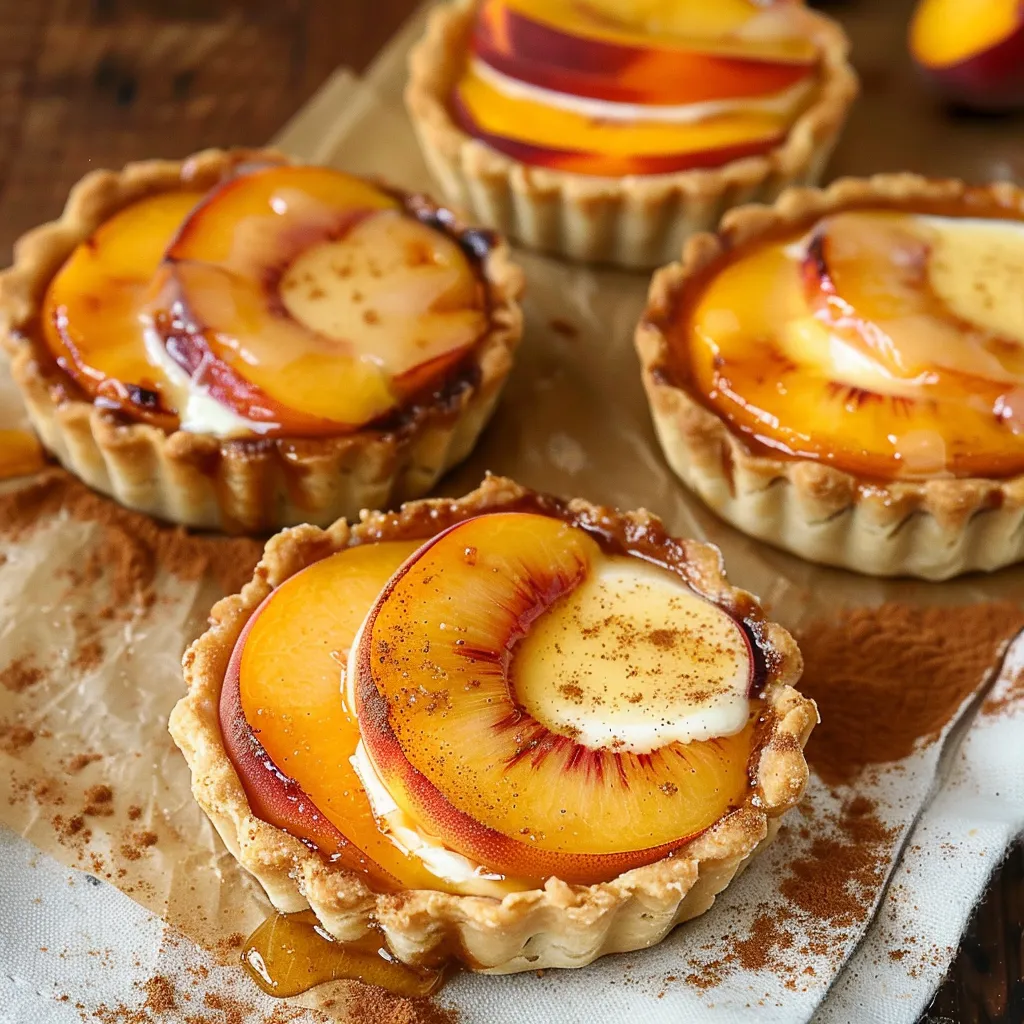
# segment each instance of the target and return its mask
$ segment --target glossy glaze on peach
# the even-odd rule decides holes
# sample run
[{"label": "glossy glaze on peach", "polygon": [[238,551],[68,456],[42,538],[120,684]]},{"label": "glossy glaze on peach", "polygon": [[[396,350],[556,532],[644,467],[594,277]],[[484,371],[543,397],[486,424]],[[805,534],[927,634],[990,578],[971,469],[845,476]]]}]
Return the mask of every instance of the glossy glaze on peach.
[{"label": "glossy glaze on peach", "polygon": [[[359,872],[376,890],[400,887],[465,891],[466,881],[451,877],[408,847],[401,829],[419,831],[502,892],[535,887],[551,874],[581,884],[604,880],[662,857],[742,803],[747,791],[757,713],[755,694],[763,673],[752,626],[691,591],[675,572],[636,558],[637,571],[654,574],[722,624],[729,642],[691,660],[689,633],[652,632],[658,658],[682,674],[696,670],[696,689],[714,690],[715,664],[737,666],[740,705],[735,727],[700,742],[660,742],[638,754],[620,740],[585,747],[569,725],[548,722],[545,687],[566,684],[552,661],[529,654],[525,639],[568,614],[566,602],[609,559],[629,564],[634,556],[614,554],[613,538],[565,523],[554,513],[502,512],[467,520],[426,541],[381,542],[344,550],[295,575],[266,598],[239,639],[223,686],[220,711],[225,744],[255,814],[303,840],[329,860]],[[380,812],[378,790],[385,790],[396,809]],[[647,678],[648,701],[666,684]],[[570,643],[575,620],[564,619]],[[642,551],[645,538],[639,532],[632,540]],[[602,705],[599,685],[590,700]],[[689,699],[711,699],[694,689]],[[523,671],[545,676],[525,681]]]},{"label": "glossy glaze on peach", "polygon": [[168,192],[138,201],[111,218],[75,251],[50,284],[43,310],[43,334],[58,363],[93,399],[157,425],[219,435],[310,436],[343,434],[375,421],[444,380],[489,327],[487,305],[476,256],[437,223],[418,215],[415,197],[398,196],[361,179],[325,168],[274,165],[246,168],[208,193]]},{"label": "glossy glaze on peach", "polygon": [[[606,747],[583,746],[574,730],[549,728],[525,708],[515,682],[518,645],[538,621],[561,612],[562,600],[584,581],[604,556],[598,544],[582,531],[546,517],[515,513],[485,516],[456,526],[426,545],[391,581],[366,619],[352,672],[362,738],[374,767],[395,802],[427,830],[470,859],[511,876],[553,876],[583,884],[607,880],[631,868],[658,860],[737,806],[750,784],[746,768],[753,736],[744,706],[738,732],[701,742],[665,744],[640,754],[613,743]],[[551,685],[583,694],[579,686],[540,661]],[[753,674],[746,638],[738,631],[748,680]],[[695,671],[682,650],[675,661],[679,672]],[[640,674],[630,685],[635,689],[653,685]],[[608,686],[621,685],[608,662]]]},{"label": "glossy glaze on peach", "polygon": [[[654,174],[721,165],[777,147],[807,101],[816,72],[817,52],[801,27],[800,12],[779,10],[767,12],[745,0],[729,0],[718,5],[651,3],[640,5],[626,18],[615,5],[519,0],[487,0],[478,11],[467,69],[452,96],[453,114],[463,129],[521,162],[595,175]],[[770,30],[750,27],[770,23]]]},{"label": "glossy glaze on peach", "polygon": [[1019,322],[1019,289],[1024,263],[1024,232],[1019,222],[949,217],[920,217],[886,210],[838,213],[815,225],[732,256],[684,299],[673,341],[675,355],[699,396],[738,432],[763,450],[812,459],[878,479],[1011,475],[1024,470],[1024,322]]},{"label": "glossy glaze on peach", "polygon": [[288,580],[263,603],[240,637],[222,689],[221,724],[227,747],[255,814],[312,845],[330,860],[364,874],[372,888],[444,888],[444,881],[426,871],[417,860],[404,856],[378,827],[362,785],[350,761],[360,739],[354,711],[343,699],[343,672],[353,640],[368,607],[402,561],[420,545],[416,541],[377,544],[349,549],[315,564]]}]

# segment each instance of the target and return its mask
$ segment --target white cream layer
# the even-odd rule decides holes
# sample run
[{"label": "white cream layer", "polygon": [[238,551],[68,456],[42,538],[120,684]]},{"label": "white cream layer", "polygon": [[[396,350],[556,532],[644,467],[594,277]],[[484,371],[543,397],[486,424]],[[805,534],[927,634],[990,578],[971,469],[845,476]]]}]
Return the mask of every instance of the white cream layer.
[{"label": "white cream layer", "polygon": [[678,105],[655,105],[623,103],[555,91],[513,78],[499,71],[475,56],[470,62],[471,71],[498,91],[512,99],[531,101],[594,119],[638,123],[692,124],[731,114],[752,113],[795,115],[815,85],[811,77],[773,95],[759,99],[743,98]]},{"label": "white cream layer", "polygon": [[222,438],[258,435],[266,433],[275,428],[276,424],[254,421],[241,416],[210,395],[208,389],[194,379],[201,374],[190,376],[167,352],[163,339],[156,330],[150,317],[144,313],[140,318],[143,325],[144,343],[149,360],[162,371],[167,380],[180,421],[180,430]]},{"label": "white cream layer", "polygon": [[[569,597],[571,606],[535,620],[528,638],[518,646],[514,664],[540,680],[540,686],[515,691],[525,709],[550,727],[575,735],[579,742],[596,747],[646,752],[671,743],[734,735],[747,725],[752,664],[749,644],[739,624],[714,604],[696,595],[674,572],[633,557],[607,557]],[[375,817],[386,823],[388,837],[404,855],[416,857],[430,872],[465,894],[501,896],[517,887],[423,831],[413,817],[397,805],[360,741],[350,761],[364,788]],[[354,638],[341,684],[342,696],[350,710],[356,709],[357,656],[366,624],[365,618]],[[568,644],[568,638],[590,630],[598,622],[601,627],[579,644]],[[586,687],[562,678],[570,663]],[[608,657],[601,651],[613,642],[620,646]]]},{"label": "white cream layer", "polygon": [[511,670],[516,700],[525,711],[548,728],[590,748],[647,753],[674,743],[687,743],[737,734],[748,722],[751,669],[750,645],[736,620],[688,587],[675,572],[631,556],[603,557],[576,588],[532,624],[529,633],[516,648]]}]

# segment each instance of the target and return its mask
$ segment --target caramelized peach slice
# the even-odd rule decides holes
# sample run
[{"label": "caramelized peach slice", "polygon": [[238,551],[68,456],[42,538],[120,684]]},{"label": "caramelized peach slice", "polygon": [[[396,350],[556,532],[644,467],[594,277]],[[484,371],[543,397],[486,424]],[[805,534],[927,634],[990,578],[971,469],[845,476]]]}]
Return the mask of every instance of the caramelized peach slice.
[{"label": "caramelized peach slice", "polygon": [[178,412],[164,372],[149,356],[140,313],[152,278],[180,224],[202,198],[202,193],[186,191],[158,195],[138,201],[106,221],[89,239],[78,246],[54,278],[43,302],[42,325],[44,337],[57,362],[88,394],[113,407],[128,410],[133,417],[166,425],[173,422]]},{"label": "caramelized peach slice", "polygon": [[35,434],[28,431],[17,429],[0,429],[0,481],[36,473],[45,467],[46,462],[42,447]]},{"label": "caramelized peach slice", "polygon": [[806,79],[813,73],[813,52],[806,63],[748,59],[739,56],[659,47],[650,42],[643,46],[581,36],[555,24],[531,18],[503,0],[490,0],[481,7],[474,31],[473,50],[487,64],[514,79],[559,92],[615,102],[654,105],[679,105],[734,100],[752,101],[776,95]]},{"label": "caramelized peach slice", "polygon": [[[1013,328],[1011,320],[997,319],[996,306],[1013,316],[1020,303],[995,302],[986,313],[976,301],[988,291],[1020,295],[1015,272],[1024,241],[1020,225],[928,218],[918,225],[884,210],[831,217],[814,233],[827,244],[807,246],[807,237],[794,237],[739,253],[702,288],[680,324],[679,335],[698,391],[737,431],[778,452],[816,459],[864,475],[888,479],[941,474],[999,476],[1024,470],[1024,423],[1019,396],[1024,385],[1024,350],[1014,339],[994,332]],[[988,321],[963,328],[965,315]]]},{"label": "caramelized peach slice", "polygon": [[167,253],[160,306],[173,312],[161,324],[170,354],[218,400],[273,431],[304,434],[345,432],[385,415],[405,396],[439,378],[484,332],[487,319],[481,287],[466,257],[455,241],[400,211],[394,198],[361,180],[333,170],[308,167],[277,167],[248,174],[220,187],[189,217]]},{"label": "caramelized peach slice", "polygon": [[[812,234],[803,263],[804,278],[809,304],[825,322],[869,358],[877,360],[888,374],[901,379],[920,378],[935,366],[985,380],[1010,383],[1024,375],[1024,340],[994,337],[957,315],[935,288],[931,269],[943,261],[942,237],[923,220],[897,213],[850,213],[827,218]],[[959,263],[960,276],[971,280],[962,248],[950,262]],[[961,232],[960,245],[970,240],[966,232]],[[1003,365],[1015,357],[1016,368]],[[1024,331],[1024,319],[1016,327]],[[977,227],[986,236],[991,231]]]},{"label": "caramelized peach slice", "polygon": [[696,123],[676,123],[597,119],[531,99],[508,95],[471,71],[457,85],[453,99],[455,118],[467,132],[520,161],[579,173],[600,175],[655,174],[719,165],[744,157],[764,153],[778,145],[788,129],[787,117],[771,113],[741,113],[720,116]]},{"label": "caramelized peach slice", "polygon": [[817,58],[815,47],[808,34],[800,30],[801,13],[798,4],[782,2],[767,5],[744,0],[649,0],[624,4],[617,0],[504,0],[509,9],[531,20],[554,27],[568,34],[635,47],[661,48],[753,57],[791,62],[813,63]]},{"label": "caramelized peach slice", "polygon": [[731,617],[693,592],[674,574],[630,557],[607,557],[586,532],[542,515],[498,512],[459,524],[427,544],[397,572],[366,619],[350,664],[361,735],[372,769],[398,806],[426,831],[477,863],[510,875],[593,883],[660,858],[740,804],[749,784],[751,654],[744,632]]},{"label": "caramelized peach slice", "polygon": [[426,871],[417,859],[406,857],[379,829],[361,783],[350,762],[360,738],[354,710],[342,700],[341,680],[351,644],[366,611],[389,578],[419,542],[389,542],[348,549],[314,564],[279,586],[255,613],[238,642],[223,686],[220,713],[226,746],[256,815],[316,847],[324,856],[364,875],[374,888],[446,888],[444,881]]}]

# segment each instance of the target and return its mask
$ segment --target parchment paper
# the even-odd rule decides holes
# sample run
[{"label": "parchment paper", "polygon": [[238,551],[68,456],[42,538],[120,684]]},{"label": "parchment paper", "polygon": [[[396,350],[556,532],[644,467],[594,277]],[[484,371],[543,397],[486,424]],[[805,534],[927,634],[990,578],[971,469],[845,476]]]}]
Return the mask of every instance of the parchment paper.
[{"label": "parchment paper", "polygon": [[[83,603],[94,611],[107,600],[103,578],[84,594],[73,577],[98,542],[99,526],[58,513],[15,542],[0,543],[0,669],[24,657],[43,674],[20,692],[1,692],[4,722],[32,732],[34,739],[0,750],[0,769],[10,780],[10,798],[0,801],[0,821],[60,863],[111,883],[151,914],[140,914],[113,893],[100,913],[91,894],[77,914],[109,930],[136,914],[133,936],[111,945],[122,1001],[144,1004],[145,980],[157,970],[183,988],[245,992],[248,1020],[286,1012],[248,986],[235,966],[239,939],[268,913],[268,901],[228,855],[190,796],[187,769],[166,733],[166,716],[182,691],[179,657],[219,595],[216,583],[160,573],[156,606],[131,608],[91,629],[105,652],[101,663],[79,668]],[[774,617],[792,629],[826,610],[891,601],[949,604],[1022,597],[1024,577],[1020,569],[940,585],[880,581],[816,567],[742,537],[693,500],[664,464],[650,424],[631,339],[648,284],[645,275],[587,270],[521,252],[529,283],[526,339],[502,405],[472,458],[444,481],[440,493],[461,494],[491,468],[530,486],[627,508],[649,507],[677,533],[709,539],[721,547],[733,582],[761,595]],[[814,836],[833,833],[855,793],[813,782],[805,805],[772,849],[703,916],[652,951],[607,959],[585,970],[504,979],[458,976],[442,996],[469,1020],[722,1020],[744,1020],[752,1005],[767,1021],[808,1021],[865,933],[867,921],[834,932],[823,948],[819,925],[797,914],[786,923],[791,949],[760,969],[719,964],[762,917],[783,905],[776,880],[785,865],[806,854]],[[363,82],[339,73],[278,141],[297,156],[386,177],[405,188],[432,188],[400,103],[405,51],[420,30],[416,21],[391,45]],[[945,736],[890,771],[869,773],[856,792],[873,798],[889,835],[878,878],[860,896],[872,908],[885,898],[879,927],[897,911],[884,889],[888,873],[939,782],[942,759],[955,760],[959,736]],[[950,788],[955,818],[979,792],[1002,805],[1002,839],[988,841],[952,918],[935,924],[936,934],[958,935],[991,867],[1015,832],[1023,794],[992,795],[989,777]],[[11,961],[47,1007],[45,1019],[60,1020],[95,981],[79,968],[60,973],[43,953],[27,959],[17,937],[7,936]],[[44,904],[65,872],[45,860],[38,880],[26,869],[3,877],[12,908],[36,884]],[[901,999],[901,1012],[913,1013],[937,982],[954,949],[948,937]],[[336,984],[299,1000],[360,1020],[350,989]],[[952,810],[946,802],[919,844],[934,852]],[[0,371],[0,410],[11,426],[18,414],[9,384]],[[872,993],[844,974],[846,1005],[865,1006]],[[5,870],[32,859],[14,838],[5,838]],[[192,1019],[227,1019],[195,998],[187,1008]],[[706,978],[713,969],[722,975],[717,985],[687,983],[687,975]],[[1005,765],[1024,777],[1020,752]],[[962,710],[967,721],[978,708],[969,700]],[[110,796],[97,802],[96,787],[109,786]]]}]

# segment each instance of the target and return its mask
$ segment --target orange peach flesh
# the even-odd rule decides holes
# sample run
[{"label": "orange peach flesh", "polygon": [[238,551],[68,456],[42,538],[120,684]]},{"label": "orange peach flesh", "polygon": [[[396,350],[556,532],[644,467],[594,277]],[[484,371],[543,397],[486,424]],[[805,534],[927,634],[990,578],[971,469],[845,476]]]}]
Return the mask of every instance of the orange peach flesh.
[{"label": "orange peach flesh", "polygon": [[500,0],[511,13],[580,37],[581,41],[606,41],[639,48],[664,48],[678,52],[735,53],[784,62],[813,63],[817,56],[813,43],[799,34],[776,32],[758,39],[743,38],[742,33],[763,10],[764,5],[746,0],[716,0],[715,4],[700,0],[638,0],[627,5],[618,0],[589,0],[585,5],[568,0]]},{"label": "orange peach flesh", "polygon": [[[822,460],[839,468],[883,478],[926,476],[950,471],[959,476],[1002,476],[1024,469],[1024,435],[1015,425],[1023,415],[1012,405],[1024,379],[1023,339],[1001,339],[981,330],[970,331],[931,291],[927,279],[930,235],[901,214],[864,212],[833,217],[811,237],[805,231],[737,254],[692,296],[680,321],[673,346],[687,361],[698,392],[737,432],[778,453]],[[799,242],[803,257],[785,250]]]},{"label": "orange peach flesh", "polygon": [[31,432],[15,429],[0,429],[0,481],[27,475],[37,472],[45,467],[46,463],[42,448],[36,436]]},{"label": "orange peach flesh", "polygon": [[952,101],[981,110],[1013,109],[1024,105],[1024,9],[1018,0],[922,0],[915,13],[910,29],[910,47],[913,58],[942,94]]},{"label": "orange peach flesh", "polygon": [[[42,331],[55,360],[89,395],[132,416],[171,430],[177,427],[193,394],[205,395],[243,419],[237,430],[291,436],[342,434],[391,413],[398,404],[442,381],[486,329],[487,313],[479,276],[456,240],[405,213],[396,198],[363,180],[324,168],[274,166],[238,176],[206,194],[188,191],[163,193],[139,201],[119,212],[77,247],[52,282],[44,300]],[[207,429],[205,423],[186,423],[186,429]]]},{"label": "orange peach flesh", "polygon": [[672,743],[646,754],[585,748],[568,736],[550,732],[517,705],[508,675],[515,645],[535,620],[575,587],[602,555],[595,541],[582,531],[541,515],[511,513],[486,516],[460,524],[430,542],[393,577],[367,618],[353,662],[355,697],[363,742],[379,777],[397,804],[428,831],[470,859],[511,876],[553,876],[583,884],[607,880],[629,869],[661,858],[739,804],[749,786],[747,763],[752,744],[751,724],[735,735],[701,742]]},{"label": "orange peach flesh", "polygon": [[[481,336],[487,324],[481,291],[470,262],[454,240],[402,213],[397,200],[360,179],[331,170],[312,167],[276,167],[249,174],[221,186],[191,215],[167,253],[165,302],[177,304],[182,319],[203,329],[175,333],[171,343],[190,371],[210,356],[265,395],[272,409],[266,419],[302,433],[339,433],[388,413],[407,392],[405,377],[420,385],[419,368],[428,363],[436,380]],[[257,416],[260,407],[255,404],[244,413]],[[222,400],[238,399],[226,388]]]},{"label": "orange peach flesh", "polygon": [[701,49],[662,48],[651,38],[636,46],[613,36],[606,39],[581,37],[578,25],[561,25],[556,20],[544,20],[550,9],[531,11],[502,0],[488,0],[479,10],[471,50],[488,65],[513,78],[563,93],[612,101],[669,105],[770,96],[791,87],[811,73],[817,56],[812,47],[796,62],[785,61],[783,53],[758,59],[708,51],[707,41]]},{"label": "orange peach flesh", "polygon": [[[807,91],[790,94],[798,84],[811,85],[818,56],[813,42],[799,26],[799,14],[792,16],[789,34],[781,30],[786,13],[765,15],[757,5],[738,0],[712,6],[655,2],[639,5],[623,18],[621,7],[509,0],[491,0],[478,11],[472,47],[476,57],[452,92],[452,111],[465,131],[521,162],[585,174],[609,176],[660,174],[721,165],[767,152],[779,145],[806,102]],[[657,116],[657,108],[726,103],[695,120]],[[490,81],[494,70],[517,82],[549,92],[524,96]],[[599,110],[566,108],[568,96],[613,104]],[[750,24],[766,16],[774,22],[767,36],[749,32]],[[753,102],[772,98],[773,109],[758,109]],[[648,109],[642,118],[630,107],[615,104],[638,104]]]},{"label": "orange peach flesh", "polygon": [[202,198],[202,192],[186,191],[155,195],[131,205],[108,220],[72,254],[54,278],[43,300],[42,335],[58,363],[88,393],[145,420],[165,421],[177,415],[164,371],[151,361],[147,351],[139,313],[146,300],[150,282],[182,221]]},{"label": "orange peach flesh", "polygon": [[[351,548],[312,565],[278,587],[255,614],[236,647],[236,655],[224,683],[221,719],[225,739],[256,814],[315,846],[327,857],[359,851],[341,862],[367,875],[373,886],[411,888],[444,888],[444,882],[424,869],[418,860],[404,856],[378,827],[362,785],[350,762],[360,738],[354,711],[343,700],[341,683],[349,649],[366,612],[387,580],[420,542],[383,543]],[[294,795],[282,781],[283,776],[301,790],[311,815],[299,815]],[[314,827],[313,814],[319,814],[336,831]],[[255,740],[266,757],[246,757]]]},{"label": "orange peach flesh", "polygon": [[1019,0],[922,0],[915,12],[911,25],[910,38],[912,53],[922,64],[934,68],[951,67],[991,49],[1020,29],[1024,16]]}]

